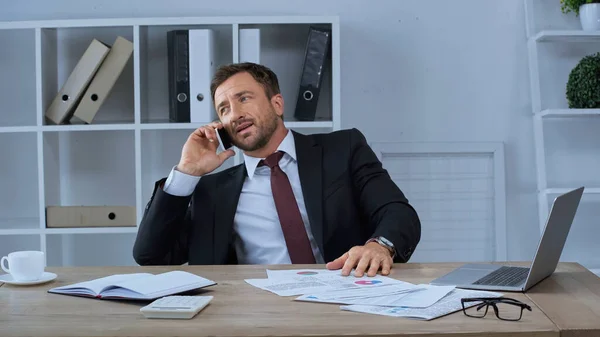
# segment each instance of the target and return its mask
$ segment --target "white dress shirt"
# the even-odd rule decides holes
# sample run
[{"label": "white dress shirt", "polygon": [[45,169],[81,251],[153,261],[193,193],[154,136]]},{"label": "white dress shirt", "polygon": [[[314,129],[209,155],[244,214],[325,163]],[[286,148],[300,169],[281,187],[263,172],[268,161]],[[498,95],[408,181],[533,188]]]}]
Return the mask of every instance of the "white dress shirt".
[{"label": "white dress shirt", "polygon": [[[234,243],[239,264],[291,264],[272,193],[270,179],[270,168],[266,166],[257,167],[261,159],[244,155],[245,164],[248,174],[243,185],[234,220]],[[299,177],[293,132],[289,131],[278,148],[285,153],[279,163],[280,167],[288,175],[304,224],[317,263],[325,263],[322,255],[311,232]],[[201,177],[191,176],[176,170],[175,166],[171,171],[162,189],[167,193],[179,196],[188,196],[192,194]]]}]

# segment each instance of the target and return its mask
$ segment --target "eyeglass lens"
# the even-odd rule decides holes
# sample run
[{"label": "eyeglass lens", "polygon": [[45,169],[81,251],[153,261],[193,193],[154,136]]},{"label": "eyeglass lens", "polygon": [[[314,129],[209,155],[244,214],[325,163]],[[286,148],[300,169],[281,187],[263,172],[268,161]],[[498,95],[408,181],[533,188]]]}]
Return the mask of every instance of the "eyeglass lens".
[{"label": "eyeglass lens", "polygon": [[502,302],[495,302],[492,304],[488,304],[480,302],[468,302],[464,304],[465,308],[465,313],[467,316],[476,317],[480,318],[486,316],[486,314],[490,313],[495,315],[499,318],[505,320],[517,320],[521,319],[523,310],[520,306]]}]

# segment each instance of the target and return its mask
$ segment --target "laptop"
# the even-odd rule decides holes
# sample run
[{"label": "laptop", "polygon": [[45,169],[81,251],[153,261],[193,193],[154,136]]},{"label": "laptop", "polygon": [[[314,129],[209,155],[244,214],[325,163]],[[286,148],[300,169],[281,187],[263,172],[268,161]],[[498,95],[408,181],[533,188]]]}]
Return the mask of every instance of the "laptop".
[{"label": "laptop", "polygon": [[533,260],[530,267],[522,267],[488,263],[482,264],[466,264],[434,280],[429,284],[436,285],[452,285],[458,288],[498,291],[506,291],[525,292],[535,285],[549,276],[555,271],[585,187],[581,187],[559,196],[555,199],[546,222],[546,225]]}]

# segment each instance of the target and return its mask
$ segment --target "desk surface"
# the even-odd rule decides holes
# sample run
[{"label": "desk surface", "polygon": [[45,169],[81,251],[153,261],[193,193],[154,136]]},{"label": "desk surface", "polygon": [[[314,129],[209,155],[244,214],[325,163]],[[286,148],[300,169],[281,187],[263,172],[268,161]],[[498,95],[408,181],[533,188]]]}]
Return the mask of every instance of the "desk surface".
[{"label": "desk surface", "polygon": [[[166,267],[98,267],[47,268],[58,274],[58,278],[47,284],[23,287],[6,284],[0,287],[0,336],[26,335],[33,336],[140,336],[183,336],[198,335],[221,336],[296,336],[300,335],[325,336],[359,335],[382,336],[398,335],[403,336],[559,336],[562,328],[575,330],[581,325],[594,335],[600,334],[600,279],[578,265],[561,264],[558,273],[540,284],[533,294],[510,293],[506,294],[532,305],[534,311],[525,313],[520,322],[499,321],[492,313],[482,319],[466,317],[461,311],[430,321],[422,321],[341,311],[338,305],[292,301],[293,297],[281,297],[248,285],[243,279],[266,277],[265,269],[303,268],[300,266],[188,266]],[[94,299],[47,293],[50,288],[114,274],[145,271],[153,273],[165,272],[174,269],[186,270],[218,282],[217,286],[207,288],[204,292],[215,297],[209,306],[191,320],[148,320],[138,310],[148,302],[128,302]],[[409,264],[395,265],[390,276],[413,283],[426,283],[460,264]],[[565,307],[554,305],[558,301],[566,303]],[[578,316],[577,311],[585,310],[585,315]],[[589,322],[585,320],[596,317]]]},{"label": "desk surface", "polygon": [[561,336],[600,336],[600,278],[587,269],[578,264],[561,264],[555,273],[550,277],[531,289],[526,294],[555,324],[561,330]]}]

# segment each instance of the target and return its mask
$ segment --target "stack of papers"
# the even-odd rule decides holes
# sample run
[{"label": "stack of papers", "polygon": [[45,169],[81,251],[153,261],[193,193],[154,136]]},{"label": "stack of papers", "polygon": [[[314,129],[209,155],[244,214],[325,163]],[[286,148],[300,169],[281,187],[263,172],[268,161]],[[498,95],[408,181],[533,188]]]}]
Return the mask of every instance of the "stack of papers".
[{"label": "stack of papers", "polygon": [[305,269],[301,270],[267,270],[267,279],[247,279],[246,282],[254,286],[271,292],[280,296],[295,296],[307,294],[327,293],[335,290],[350,289],[366,289],[388,285],[404,285],[409,286],[410,284],[397,280],[379,275],[369,278],[365,277],[359,278],[352,276],[342,276],[340,271],[334,271],[318,269]]},{"label": "stack of papers", "polygon": [[267,270],[267,279],[249,279],[245,280],[248,284],[281,296],[298,296],[294,300],[298,301],[341,304],[340,310],[424,320],[429,320],[462,310],[461,298],[470,297],[500,297],[501,293],[494,292],[458,289],[453,286],[437,286],[426,284],[415,284],[380,275],[369,277],[342,276],[340,270],[333,271],[324,269],[299,269],[295,270]]}]

